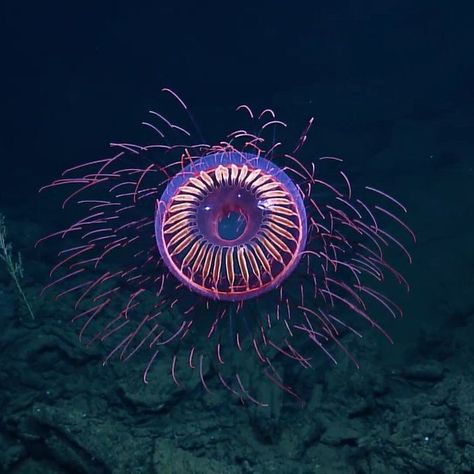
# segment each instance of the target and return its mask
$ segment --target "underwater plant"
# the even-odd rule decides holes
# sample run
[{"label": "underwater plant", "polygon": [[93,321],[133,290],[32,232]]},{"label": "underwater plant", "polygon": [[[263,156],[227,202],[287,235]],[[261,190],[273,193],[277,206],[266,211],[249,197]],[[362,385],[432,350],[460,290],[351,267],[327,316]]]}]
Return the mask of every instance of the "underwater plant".
[{"label": "underwater plant", "polygon": [[22,256],[18,251],[16,259],[13,253],[13,248],[11,243],[7,242],[7,230],[4,215],[0,213],[0,258],[4,263],[7,271],[13,281],[23,303],[32,319],[36,319],[31,305],[25,293],[21,284],[21,280],[24,275]]},{"label": "underwater plant", "polygon": [[297,392],[286,379],[280,361],[284,358],[309,370],[316,347],[336,364],[336,351],[340,349],[358,364],[340,338],[349,331],[361,337],[359,321],[364,321],[391,340],[374,315],[381,309],[396,318],[403,312],[383,293],[383,283],[387,274],[408,288],[405,278],[385,258],[385,248],[395,246],[411,261],[406,245],[389,230],[395,225],[415,240],[412,230],[396,215],[407,208],[386,193],[370,186],[356,191],[341,166],[342,159],[327,156],[306,164],[299,156],[313,122],[311,118],[294,144],[288,144],[275,138],[287,127],[270,108],[256,114],[247,104],[237,107],[244,124],[213,145],[193,138],[200,135],[186,104],[171,89],[162,89],[177,103],[194,132],[157,112],[150,111],[151,120],[143,123],[153,134],[149,144],[111,143],[116,152],[110,157],[76,165],[45,188],[73,187],[62,203],[81,213],[70,225],[40,240],[56,237],[62,242],[74,241],[61,250],[45,290],[58,286],[57,298],[74,295],[80,339],[86,343],[111,341],[104,363],[114,356],[124,361],[139,352],[147,354],[143,378],[147,382],[155,362],[168,357],[171,379],[178,385],[184,384],[186,370],[196,371],[205,390],[216,381],[240,399],[262,405],[242,376],[245,366],[237,361],[239,354],[253,354],[265,378],[297,398]]}]

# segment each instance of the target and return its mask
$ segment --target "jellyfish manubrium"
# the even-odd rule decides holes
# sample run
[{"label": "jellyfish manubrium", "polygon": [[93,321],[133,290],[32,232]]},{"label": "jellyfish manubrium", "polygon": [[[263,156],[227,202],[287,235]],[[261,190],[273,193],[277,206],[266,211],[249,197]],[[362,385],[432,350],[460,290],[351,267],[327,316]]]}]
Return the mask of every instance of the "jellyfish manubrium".
[{"label": "jellyfish manubrium", "polygon": [[195,132],[155,111],[149,112],[152,119],[143,123],[151,135],[149,144],[111,143],[116,152],[110,157],[74,166],[47,187],[73,187],[61,206],[74,216],[72,224],[40,240],[56,237],[62,244],[45,290],[56,288],[56,298],[69,298],[75,309],[73,321],[80,324],[79,339],[89,345],[97,341],[107,346],[104,363],[115,356],[124,362],[134,355],[144,360],[143,380],[147,383],[156,367],[168,360],[167,367],[175,384],[182,385],[194,374],[207,392],[221,386],[240,399],[263,405],[260,375],[297,398],[288,361],[310,370],[319,351],[335,364],[338,350],[357,362],[345,344],[347,334],[361,335],[361,323],[367,323],[391,340],[379,322],[383,312],[397,318],[403,311],[384,294],[385,280],[391,279],[409,289],[405,278],[385,256],[391,246],[412,260],[401,232],[414,241],[415,235],[398,215],[407,209],[396,199],[374,187],[355,188],[340,167],[342,159],[326,156],[310,162],[299,157],[313,122],[312,118],[290,145],[278,138],[287,127],[270,108],[256,113],[246,104],[236,108],[245,123],[215,145],[193,138],[201,135],[184,101],[171,89],[162,89],[177,106],[175,111],[196,128]]}]

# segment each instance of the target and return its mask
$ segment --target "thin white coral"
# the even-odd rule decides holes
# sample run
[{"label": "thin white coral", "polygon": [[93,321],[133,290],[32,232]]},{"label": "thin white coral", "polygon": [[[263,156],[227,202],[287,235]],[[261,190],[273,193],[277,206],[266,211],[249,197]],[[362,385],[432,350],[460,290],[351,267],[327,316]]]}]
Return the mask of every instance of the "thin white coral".
[{"label": "thin white coral", "polygon": [[23,289],[20,282],[24,275],[22,257],[20,251],[17,254],[16,260],[13,253],[12,244],[7,241],[7,231],[5,221],[5,217],[0,213],[0,259],[4,262],[9,275],[11,276],[20,295],[32,319],[35,319],[35,315]]}]

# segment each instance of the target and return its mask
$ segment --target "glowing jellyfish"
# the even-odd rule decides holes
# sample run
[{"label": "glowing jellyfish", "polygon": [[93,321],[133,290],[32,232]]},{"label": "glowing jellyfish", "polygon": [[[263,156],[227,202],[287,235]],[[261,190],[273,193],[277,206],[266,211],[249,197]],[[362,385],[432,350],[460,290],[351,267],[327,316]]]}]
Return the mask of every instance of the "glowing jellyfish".
[{"label": "glowing jellyfish", "polygon": [[[148,354],[144,375],[145,383],[159,360],[167,358],[174,383],[184,384],[184,370],[196,371],[206,390],[217,383],[241,399],[264,404],[252,394],[252,387],[245,385],[235,354],[253,355],[264,376],[289,393],[297,396],[279,367],[285,359],[309,369],[318,349],[333,362],[339,349],[350,355],[340,337],[350,331],[359,335],[360,321],[365,321],[391,339],[377,322],[380,311],[397,317],[402,310],[382,293],[386,274],[408,288],[405,278],[384,257],[386,247],[394,246],[412,260],[398,229],[415,239],[414,234],[397,215],[407,209],[386,193],[370,186],[355,191],[337,158],[326,157],[307,163],[298,157],[313,120],[309,122],[292,148],[274,138],[286,127],[269,108],[256,115],[246,104],[237,108],[247,123],[215,145],[194,142],[192,132],[156,112],[151,112],[152,121],[144,122],[153,135],[153,144],[114,143],[117,153],[110,157],[78,165],[65,171],[62,177],[46,187],[75,187],[65,199],[62,208],[71,205],[83,213],[71,225],[45,238],[56,237],[67,244],[50,273],[54,280],[44,288],[57,288],[57,298],[72,297],[77,313],[73,320],[81,325],[80,339],[90,344],[94,342],[110,343],[105,362],[115,355],[123,361],[138,353]],[[185,104],[173,91],[163,89],[184,111],[183,117],[195,124]]]}]

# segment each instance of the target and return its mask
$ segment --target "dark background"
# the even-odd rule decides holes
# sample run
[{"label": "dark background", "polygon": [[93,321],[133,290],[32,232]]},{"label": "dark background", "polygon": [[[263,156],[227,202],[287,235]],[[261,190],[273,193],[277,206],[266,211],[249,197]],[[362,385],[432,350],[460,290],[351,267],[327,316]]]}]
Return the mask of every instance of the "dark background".
[{"label": "dark background", "polygon": [[[353,128],[370,113],[375,132],[379,132],[388,122],[404,116],[437,113],[447,108],[470,108],[473,102],[474,64],[471,50],[473,42],[473,2],[420,0],[416,1],[384,0],[359,1],[189,2],[2,2],[3,31],[1,84],[2,104],[0,139],[1,167],[0,198],[4,204],[32,203],[36,198],[36,189],[68,165],[97,157],[104,153],[107,141],[133,139],[149,108],[159,108],[162,100],[159,91],[164,85],[177,90],[191,106],[202,129],[213,138],[220,138],[223,109],[227,115],[240,103],[284,109],[287,121],[317,115],[322,127]],[[329,140],[325,149],[324,134],[319,135],[315,150],[342,154],[347,159],[369,158],[366,149],[346,146],[339,140]]]},{"label": "dark background", "polygon": [[[40,314],[34,322],[27,319],[7,272],[0,274],[0,405],[0,469],[10,465],[15,472],[162,472],[160,455],[168,450],[172,462],[189,457],[189,463],[223,461],[217,472],[431,473],[473,472],[474,466],[474,369],[474,254],[472,249],[474,213],[474,0],[332,0],[225,2],[134,1],[52,2],[0,0],[0,213],[7,217],[9,241],[25,255],[25,287]],[[370,184],[398,197],[409,209],[406,219],[417,235],[417,245],[410,247],[414,263],[399,262],[413,290],[397,299],[405,312],[403,320],[383,320],[382,325],[394,337],[394,346],[368,330],[357,349],[360,371],[343,361],[336,369],[315,356],[324,369],[305,375],[312,397],[305,411],[280,394],[273,400],[271,412],[243,408],[222,390],[220,405],[200,390],[177,393],[167,375],[152,388],[136,381],[139,372],[121,364],[103,369],[99,350],[94,356],[77,341],[76,330],[68,323],[71,306],[58,304],[52,297],[38,298],[58,248],[33,248],[36,239],[59,228],[62,217],[70,223],[69,208],[59,214],[58,194],[37,192],[69,166],[110,156],[108,142],[142,142],[149,109],[174,114],[161,91],[164,86],[176,90],[186,101],[207,141],[214,142],[240,126],[233,111],[242,102],[257,108],[272,107],[297,135],[312,115],[317,123],[303,152],[303,160],[326,155],[343,157],[353,185]],[[143,471],[150,463],[157,471]]]}]

